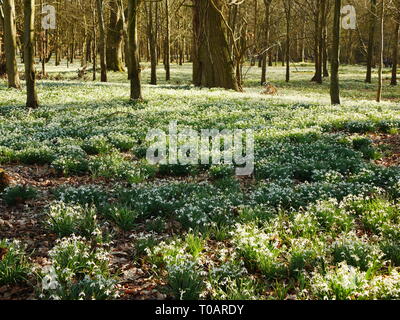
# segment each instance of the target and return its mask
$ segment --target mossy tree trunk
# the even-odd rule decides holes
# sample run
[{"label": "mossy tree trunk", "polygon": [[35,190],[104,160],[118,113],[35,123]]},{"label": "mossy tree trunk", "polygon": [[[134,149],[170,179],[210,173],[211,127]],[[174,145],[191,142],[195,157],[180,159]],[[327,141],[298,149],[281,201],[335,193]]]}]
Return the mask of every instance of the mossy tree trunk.
[{"label": "mossy tree trunk", "polygon": [[106,59],[107,69],[113,71],[117,72],[121,72],[125,71],[123,64],[122,57],[122,46],[124,30],[124,22],[122,18],[122,9],[118,2],[120,0],[110,0],[110,13],[109,26],[107,36],[107,40]]},{"label": "mossy tree trunk", "polygon": [[227,27],[224,21],[223,12],[226,0],[193,0],[193,17],[194,37],[193,60],[193,82],[195,86],[212,87],[218,87],[240,91],[235,72],[234,64],[227,40],[226,31]]}]

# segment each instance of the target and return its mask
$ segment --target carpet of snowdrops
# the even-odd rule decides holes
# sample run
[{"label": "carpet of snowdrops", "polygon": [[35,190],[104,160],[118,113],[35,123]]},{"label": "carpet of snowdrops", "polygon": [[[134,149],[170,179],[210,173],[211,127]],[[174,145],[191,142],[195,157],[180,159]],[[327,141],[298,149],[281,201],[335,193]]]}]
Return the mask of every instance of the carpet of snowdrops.
[{"label": "carpet of snowdrops", "polygon": [[[344,66],[341,73],[343,106],[329,106],[329,81],[320,86],[311,82],[312,64],[296,64],[290,84],[284,83],[284,69],[276,66],[269,69],[269,80],[279,89],[276,96],[263,95],[258,82],[260,71],[257,67],[246,69],[245,92],[239,93],[217,89],[199,89],[190,85],[191,65],[173,66],[172,82],[161,81],[157,86],[147,85],[150,70],[144,69],[144,102],[132,104],[129,100],[129,85],[124,74],[111,73],[107,84],[76,79],[76,68],[48,66],[49,78],[38,82],[40,109],[27,111],[24,107],[25,93],[6,88],[4,80],[0,85],[0,174],[10,177],[10,183],[0,184],[0,299],[368,299],[400,299],[400,175],[398,156],[400,152],[400,89],[388,85],[389,70],[385,70],[384,103],[374,103],[376,84],[365,84],[363,66]],[[255,170],[253,176],[237,178],[232,165],[152,165],[146,161],[146,133],[153,128],[167,129],[170,121],[177,121],[180,128],[254,129],[255,135]],[[159,79],[165,77],[160,65]]]}]

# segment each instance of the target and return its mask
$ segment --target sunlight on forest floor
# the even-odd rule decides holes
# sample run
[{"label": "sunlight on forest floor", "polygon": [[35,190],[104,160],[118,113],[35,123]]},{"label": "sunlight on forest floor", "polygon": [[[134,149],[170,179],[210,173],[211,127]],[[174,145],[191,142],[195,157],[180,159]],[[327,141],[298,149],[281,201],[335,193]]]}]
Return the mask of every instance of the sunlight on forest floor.
[{"label": "sunlight on forest floor", "polygon": [[[77,65],[55,67],[48,64],[49,79],[38,80],[39,109],[26,111],[25,92],[7,88],[3,80],[0,86],[0,190],[4,189],[0,203],[0,298],[84,298],[159,299],[171,298],[198,299],[400,299],[400,206],[399,134],[400,124],[400,89],[389,85],[389,69],[385,70],[384,103],[374,102],[377,84],[364,84],[364,68],[360,66],[341,67],[342,106],[330,106],[328,79],[321,85],[310,82],[313,72],[312,64],[293,65],[291,83],[284,82],[284,67],[268,68],[268,80],[278,88],[277,96],[263,95],[259,82],[260,68],[245,69],[245,93],[194,87],[190,85],[191,65],[173,66],[171,82],[165,83],[163,68],[159,67],[159,85],[149,86],[149,65],[143,71],[144,95],[145,101],[133,104],[129,100],[129,86],[125,73],[109,73],[109,83],[92,82],[90,70],[85,81],[77,79]],[[177,121],[180,128],[253,129],[255,134],[255,174],[247,178],[235,178],[231,165],[151,165],[146,160],[146,134],[152,128],[167,129],[170,121]],[[78,273],[88,277],[75,282]]]}]

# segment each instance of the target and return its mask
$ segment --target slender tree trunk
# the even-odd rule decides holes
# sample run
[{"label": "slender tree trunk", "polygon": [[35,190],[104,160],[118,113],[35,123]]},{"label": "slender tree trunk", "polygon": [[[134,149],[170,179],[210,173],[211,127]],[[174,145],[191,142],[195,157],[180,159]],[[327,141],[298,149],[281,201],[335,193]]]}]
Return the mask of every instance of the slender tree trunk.
[{"label": "slender tree trunk", "polygon": [[169,7],[169,0],[165,0],[166,23],[165,47],[165,65],[166,77],[166,81],[170,81],[171,78],[170,73],[171,48],[170,43],[171,42],[170,37],[170,26]]},{"label": "slender tree trunk", "polygon": [[334,15],[333,30],[332,34],[333,38],[332,52],[331,71],[331,83],[330,87],[331,103],[334,105],[340,105],[340,99],[339,76],[339,72],[340,40],[340,29],[341,7],[341,0],[335,0]]},{"label": "slender tree trunk", "polygon": [[[2,32],[0,34],[0,76],[2,76],[6,74],[6,68],[5,53],[3,52],[4,40],[4,18],[3,7],[0,5],[0,23],[1,28]],[[1,1],[1,0],[0,1],[0,2],[1,5]]]},{"label": "slender tree trunk", "polygon": [[97,0],[98,21],[100,34],[99,35],[99,46],[100,54],[101,76],[101,82],[107,82],[107,71],[106,56],[105,29],[103,6],[103,0]]},{"label": "slender tree trunk", "polygon": [[381,0],[380,15],[379,17],[380,21],[380,40],[379,57],[379,61],[378,80],[378,84],[377,97],[376,101],[380,103],[382,98],[383,78],[382,72],[383,70],[383,65],[384,45],[384,25],[385,1]]},{"label": "slender tree trunk", "polygon": [[323,82],[322,79],[322,46],[321,48],[322,40],[322,25],[321,21],[322,11],[322,1],[325,1],[323,0],[317,0],[316,10],[314,20],[315,18],[314,26],[315,30],[314,49],[315,69],[315,73],[311,81],[314,81],[320,84]]},{"label": "slender tree trunk", "polygon": [[376,5],[377,1],[375,0],[371,0],[370,16],[369,35],[367,53],[367,69],[366,78],[365,82],[370,83],[372,82],[372,72],[373,64],[374,46],[374,42],[376,27],[376,18],[377,10]]},{"label": "slender tree trunk", "polygon": [[240,91],[238,80],[235,74],[234,62],[229,47],[226,34],[226,27],[223,16],[223,10],[224,0],[193,0],[194,51],[193,52],[193,82],[196,86],[213,87],[218,87]]},{"label": "slender tree trunk", "polygon": [[8,86],[14,88],[19,89],[21,88],[16,57],[16,51],[17,47],[16,36],[15,11],[15,4],[14,0],[5,0],[3,5],[4,11],[4,32],[5,47],[6,61],[6,67],[8,79]]},{"label": "slender tree trunk", "polygon": [[328,64],[328,54],[327,33],[327,21],[329,9],[329,1],[324,0],[323,2],[323,6],[322,25],[322,59],[323,77],[329,77]]},{"label": "slender tree trunk", "polygon": [[139,7],[142,1],[140,0],[128,0],[128,30],[129,48],[130,70],[131,93],[130,96],[131,100],[142,100],[141,79],[141,68],[139,60],[139,54],[138,41],[137,28],[138,22],[137,20]]},{"label": "slender tree trunk", "polygon": [[148,19],[147,30],[148,39],[150,52],[151,68],[151,77],[150,84],[155,85],[157,84],[157,51],[156,38],[154,29],[153,12],[153,2],[149,2],[148,6],[147,15]]},{"label": "slender tree trunk", "polygon": [[93,67],[92,80],[95,81],[97,77],[97,41],[96,22],[96,6],[94,3],[92,6],[92,14],[93,24],[92,35],[93,39],[92,44],[92,61]]},{"label": "slender tree trunk", "polygon": [[[398,50],[400,35],[400,23],[399,21],[395,21],[395,26],[393,43],[392,52],[392,59],[393,61],[392,70],[391,85],[396,87],[397,83],[397,77],[398,57],[399,53]],[[400,19],[400,15],[398,15],[398,19]]]},{"label": "slender tree trunk", "polygon": [[286,82],[290,82],[290,48],[291,44],[290,37],[290,29],[291,29],[290,25],[291,15],[291,0],[285,0],[284,4],[285,8],[286,24],[286,52],[285,56],[286,64]]},{"label": "slender tree trunk", "polygon": [[37,108],[39,105],[36,89],[36,79],[34,59],[34,38],[35,16],[35,0],[24,0],[24,53],[25,73],[27,92],[27,102],[26,104],[27,108]]},{"label": "slender tree trunk", "polygon": [[261,81],[261,85],[265,84],[267,82],[266,78],[267,64],[267,56],[270,52],[269,46],[270,44],[270,16],[271,6],[272,0],[264,0],[265,10],[265,27],[264,32],[265,38],[265,42],[264,47],[265,45],[264,51],[262,57],[262,70]]}]

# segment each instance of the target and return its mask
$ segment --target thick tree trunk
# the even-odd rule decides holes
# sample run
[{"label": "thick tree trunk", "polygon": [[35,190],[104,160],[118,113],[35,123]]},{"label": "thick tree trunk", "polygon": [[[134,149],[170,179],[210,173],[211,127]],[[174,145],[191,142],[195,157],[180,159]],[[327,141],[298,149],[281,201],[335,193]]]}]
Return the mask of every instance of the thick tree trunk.
[{"label": "thick tree trunk", "polygon": [[35,16],[35,0],[24,0],[24,53],[25,73],[27,92],[27,102],[26,104],[27,108],[37,108],[39,104],[36,89],[36,79],[34,59],[34,38]]},{"label": "thick tree trunk", "polygon": [[112,71],[121,72],[125,71],[122,60],[122,52],[123,32],[123,28],[122,11],[118,2],[120,0],[110,0],[110,16],[108,32],[107,36],[107,40],[106,59],[107,69]]},{"label": "thick tree trunk", "polygon": [[138,22],[137,20],[139,7],[141,3],[141,0],[129,0],[128,5],[128,32],[129,50],[130,72],[131,93],[130,96],[131,100],[142,100],[141,79],[141,68],[139,60],[139,54],[138,41],[137,28]]},{"label": "thick tree trunk", "polygon": [[376,6],[376,0],[371,0],[370,16],[369,35],[367,53],[367,69],[366,78],[365,82],[370,83],[372,82],[372,74],[373,62],[374,46],[374,42],[376,27],[376,15],[377,11]]},{"label": "thick tree trunk", "polygon": [[330,87],[331,103],[334,105],[340,105],[340,99],[339,76],[339,70],[340,36],[340,29],[341,7],[341,0],[335,0],[334,15],[333,30],[332,34],[333,40],[332,50],[331,71],[331,83]]},{"label": "thick tree trunk", "polygon": [[99,27],[99,47],[100,55],[101,77],[101,82],[107,82],[107,72],[106,55],[105,26],[104,19],[103,4],[103,0],[97,0],[98,21]]},{"label": "thick tree trunk", "polygon": [[233,61],[226,36],[226,27],[222,18],[223,10],[224,0],[193,0],[193,11],[194,41],[193,60],[193,82],[195,86],[214,87],[218,87],[240,91],[237,79],[235,75],[235,70]]},{"label": "thick tree trunk", "polygon": [[[393,42],[392,46],[392,62],[393,60],[392,70],[391,85],[393,86],[397,85],[397,75],[398,61],[398,57],[399,53],[398,50],[400,35],[400,23],[399,21],[395,21],[395,26]],[[400,18],[400,14],[399,17],[397,18]]]},{"label": "thick tree trunk", "polygon": [[8,79],[8,86],[13,88],[20,89],[21,87],[18,70],[16,56],[17,43],[16,38],[15,10],[15,4],[14,0],[4,0],[3,8],[4,8],[4,32],[5,47],[6,63],[6,67]]}]

